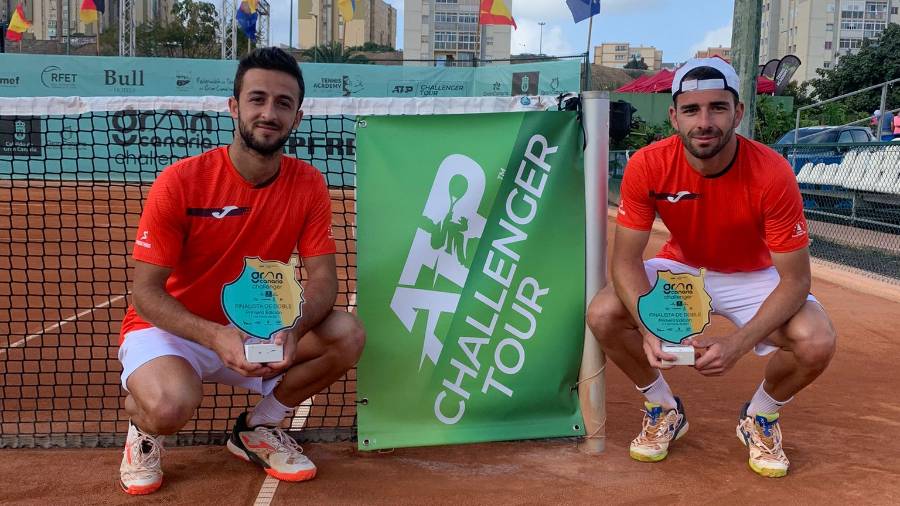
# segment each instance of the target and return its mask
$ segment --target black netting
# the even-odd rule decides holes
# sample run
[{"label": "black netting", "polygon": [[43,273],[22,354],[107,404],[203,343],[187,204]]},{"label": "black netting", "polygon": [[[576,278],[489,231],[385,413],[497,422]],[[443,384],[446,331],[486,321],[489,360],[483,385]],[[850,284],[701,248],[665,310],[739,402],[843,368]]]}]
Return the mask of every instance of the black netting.
[{"label": "black netting", "polygon": [[[235,125],[228,114],[180,111],[114,111],[65,116],[0,116],[0,447],[105,446],[122,444],[127,427],[117,356],[120,322],[129,300],[131,265],[130,250],[144,199],[159,170],[176,160],[231,142]],[[354,118],[348,116],[307,117],[286,145],[285,152],[309,162],[325,174],[331,190],[340,292],[335,307],[349,311],[355,304],[356,287]],[[328,440],[352,438],[355,432],[355,369],[297,410],[296,416],[287,422],[301,439]],[[205,384],[205,398],[193,421],[182,432],[166,441],[178,444],[221,443],[236,416],[256,401],[256,395],[223,385]]]}]

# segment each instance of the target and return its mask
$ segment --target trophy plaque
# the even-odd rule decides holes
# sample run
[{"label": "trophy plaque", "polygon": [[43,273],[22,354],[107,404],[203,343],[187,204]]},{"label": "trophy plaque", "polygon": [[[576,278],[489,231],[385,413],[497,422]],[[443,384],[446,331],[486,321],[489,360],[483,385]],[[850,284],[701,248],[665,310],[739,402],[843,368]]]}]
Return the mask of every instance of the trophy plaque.
[{"label": "trophy plaque", "polygon": [[289,263],[263,260],[258,257],[245,257],[243,270],[237,278],[223,287],[221,300],[224,313],[230,322],[240,330],[250,336],[244,344],[247,362],[260,363],[278,362],[283,360],[283,345],[273,343],[273,336],[277,332],[291,328],[298,322],[302,314],[302,287],[295,276],[296,259],[292,258]]},{"label": "trophy plaque", "polygon": [[657,272],[656,283],[650,291],[638,299],[638,312],[642,323],[651,333],[662,341],[662,350],[678,357],[673,361],[663,361],[668,365],[694,365],[694,347],[681,344],[684,339],[701,333],[710,322],[711,298],[704,286],[705,269],[700,269],[697,275],[686,273],[676,273],[666,270]]}]

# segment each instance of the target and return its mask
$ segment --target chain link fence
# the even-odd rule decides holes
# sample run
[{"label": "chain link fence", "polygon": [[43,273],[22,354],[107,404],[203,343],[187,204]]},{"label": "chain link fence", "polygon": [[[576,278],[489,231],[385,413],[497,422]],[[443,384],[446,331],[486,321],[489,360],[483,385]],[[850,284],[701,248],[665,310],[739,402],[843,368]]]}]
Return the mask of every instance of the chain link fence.
[{"label": "chain link fence", "polygon": [[[867,272],[894,284],[900,284],[900,142],[856,144],[789,144],[772,146],[775,150],[784,156],[794,169],[800,187],[811,240],[810,252],[814,258]],[[611,151],[609,159],[609,205],[617,205],[620,197],[619,190],[626,165],[633,151]]]}]

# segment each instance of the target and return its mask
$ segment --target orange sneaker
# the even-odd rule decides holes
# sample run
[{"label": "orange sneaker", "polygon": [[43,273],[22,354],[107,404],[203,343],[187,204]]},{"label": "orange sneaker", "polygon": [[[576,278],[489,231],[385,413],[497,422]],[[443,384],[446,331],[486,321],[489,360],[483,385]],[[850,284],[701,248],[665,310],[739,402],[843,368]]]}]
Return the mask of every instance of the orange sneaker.
[{"label": "orange sneaker", "polygon": [[302,449],[298,443],[281,429],[277,427],[259,426],[251,429],[247,424],[247,411],[238,417],[226,446],[231,453],[244,460],[256,463],[262,467],[268,475],[283,481],[306,481],[315,477],[317,468],[303,453]]},{"label": "orange sneaker", "polygon": [[163,447],[163,437],[150,435],[141,431],[135,426],[129,422],[129,428],[120,469],[120,483],[124,492],[133,495],[143,495],[153,493],[162,486],[163,476],[161,468],[161,454]]},{"label": "orange sneaker", "polygon": [[630,455],[633,459],[644,462],[657,462],[665,459],[668,453],[668,448],[671,442],[680,438],[686,433],[689,427],[680,398],[675,397],[676,407],[664,412],[662,406],[655,403],[645,402],[645,406],[642,431],[630,444]]}]

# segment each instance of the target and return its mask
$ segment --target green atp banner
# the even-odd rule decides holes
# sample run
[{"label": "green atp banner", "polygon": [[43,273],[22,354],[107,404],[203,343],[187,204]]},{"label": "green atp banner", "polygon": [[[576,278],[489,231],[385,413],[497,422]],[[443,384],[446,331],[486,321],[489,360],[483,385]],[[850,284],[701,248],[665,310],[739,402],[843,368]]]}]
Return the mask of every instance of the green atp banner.
[{"label": "green atp banner", "polygon": [[575,388],[582,351],[584,326],[584,194],[581,126],[575,114],[566,112],[530,112],[448,116],[366,117],[357,127],[358,241],[358,307],[369,339],[358,369],[358,440],[361,449],[584,435]]}]

